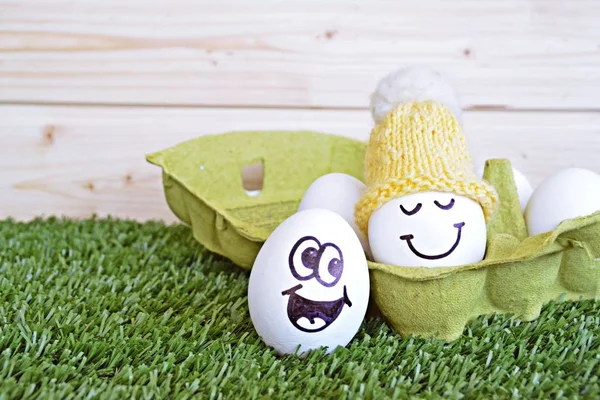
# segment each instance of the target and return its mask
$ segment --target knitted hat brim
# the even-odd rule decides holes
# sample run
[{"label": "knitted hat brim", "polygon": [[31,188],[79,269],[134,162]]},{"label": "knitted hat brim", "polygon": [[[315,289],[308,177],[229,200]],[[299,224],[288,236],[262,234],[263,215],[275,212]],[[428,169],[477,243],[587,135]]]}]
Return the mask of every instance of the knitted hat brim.
[{"label": "knitted hat brim", "polygon": [[368,223],[371,215],[390,200],[416,193],[435,192],[453,193],[472,199],[482,207],[486,223],[490,220],[498,205],[498,196],[494,187],[482,180],[472,179],[457,179],[422,177],[406,177],[398,179],[390,179],[380,184],[370,187],[356,205],[355,212],[355,218],[357,225],[364,233],[368,235]]}]

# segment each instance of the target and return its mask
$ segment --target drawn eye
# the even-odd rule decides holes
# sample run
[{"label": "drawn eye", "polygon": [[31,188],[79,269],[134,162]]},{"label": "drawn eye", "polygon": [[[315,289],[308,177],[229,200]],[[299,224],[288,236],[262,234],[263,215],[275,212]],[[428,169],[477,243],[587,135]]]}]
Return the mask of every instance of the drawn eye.
[{"label": "drawn eye", "polygon": [[409,211],[407,210],[401,205],[400,206],[401,211],[405,214],[409,216],[416,214],[421,208],[423,204],[419,203],[415,206],[415,208]]},{"label": "drawn eye", "polygon": [[301,257],[301,261],[304,267],[308,268],[309,269],[314,269],[316,264],[318,263],[318,251],[316,248],[312,247],[308,247],[302,252]]},{"label": "drawn eye", "polygon": [[311,279],[318,274],[319,261],[321,244],[317,239],[311,236],[306,236],[297,241],[290,252],[289,257],[289,267],[292,274],[297,280],[302,280],[302,281]]},{"label": "drawn eye", "polygon": [[319,262],[319,267],[317,275],[317,279],[323,286],[328,287],[335,286],[340,279],[343,272],[344,263],[343,262],[343,256],[341,250],[334,243],[325,243],[321,250],[321,256]]},{"label": "drawn eye", "polygon": [[441,209],[445,210],[449,210],[453,207],[455,203],[455,199],[453,197],[450,202],[446,205],[443,205],[436,200],[434,202],[435,205]]}]

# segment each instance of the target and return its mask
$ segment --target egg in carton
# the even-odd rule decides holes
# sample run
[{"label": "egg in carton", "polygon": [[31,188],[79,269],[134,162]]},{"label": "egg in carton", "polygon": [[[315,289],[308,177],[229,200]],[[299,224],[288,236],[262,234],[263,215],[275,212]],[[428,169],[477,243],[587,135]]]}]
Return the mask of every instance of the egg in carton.
[{"label": "egg in carton", "polygon": [[483,181],[475,173],[460,122],[460,111],[448,85],[432,69],[416,67],[399,70],[383,79],[372,97],[372,111],[376,125],[371,134],[365,158],[366,193],[356,204],[355,219],[358,226],[367,236],[375,262],[371,263],[372,295],[382,313],[395,329],[403,335],[414,334],[452,340],[460,336],[467,321],[479,315],[497,312],[516,314],[526,320],[536,319],[543,304],[564,295],[569,299],[592,298],[599,294],[600,262],[594,260],[600,253],[600,214],[592,214],[600,209],[600,177],[590,172],[563,173],[543,184],[531,195],[525,213],[533,236],[528,237],[522,207],[529,189],[520,181],[521,194],[514,178],[519,177],[507,161],[494,160],[487,163]]},{"label": "egg in carton", "polygon": [[[460,124],[459,108],[439,75],[420,68],[406,75],[406,70],[383,82],[387,90],[375,92],[386,101],[376,101],[376,125],[368,149],[363,143],[342,137],[311,132],[239,132],[198,138],[148,156],[148,161],[163,167],[163,183],[168,204],[181,220],[191,225],[195,238],[211,251],[224,255],[243,268],[251,268],[262,245],[277,226],[301,208],[329,208],[339,214],[355,232],[366,253],[380,262],[369,261],[371,296],[390,325],[403,336],[413,334],[451,340],[458,338],[469,320],[481,314],[512,313],[525,320],[537,318],[543,303],[564,297],[568,299],[595,298],[600,293],[600,225],[600,216],[593,204],[600,204],[590,193],[600,193],[592,176],[578,173],[579,183],[569,188],[574,179],[560,179],[544,197],[540,188],[532,195],[525,214],[543,220],[549,215],[544,212],[535,214],[536,205],[552,204],[563,191],[576,193],[553,215],[552,230],[528,235],[512,167],[507,160],[491,160],[486,163],[483,181],[474,173]],[[263,190],[257,196],[249,196],[243,188],[241,173],[243,166],[262,161],[265,169]],[[401,164],[423,135],[431,135],[410,164]],[[370,160],[384,160],[392,152],[396,157],[383,168],[373,167]],[[403,191],[406,185],[385,183],[390,179],[404,179],[412,183],[413,191]],[[586,189],[586,196],[577,195],[588,185],[596,187],[595,191]],[[402,90],[398,90],[398,80],[410,83]],[[403,79],[415,73],[424,79]],[[333,172],[339,179],[325,177]],[[381,143],[392,146],[382,150]],[[583,196],[590,201],[582,205]]]}]

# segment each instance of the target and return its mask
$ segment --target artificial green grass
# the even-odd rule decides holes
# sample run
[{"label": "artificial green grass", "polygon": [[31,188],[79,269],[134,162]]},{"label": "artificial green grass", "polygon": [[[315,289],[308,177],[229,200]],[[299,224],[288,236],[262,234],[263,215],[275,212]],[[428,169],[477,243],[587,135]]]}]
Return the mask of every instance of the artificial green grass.
[{"label": "artificial green grass", "polygon": [[28,223],[0,222],[0,398],[40,397],[45,398],[187,398],[200,395],[204,398],[370,398],[393,397],[457,398],[498,397],[503,398],[600,397],[600,303],[591,301],[550,303],[535,322],[525,323],[507,316],[480,317],[468,325],[461,340],[448,344],[433,339],[401,338],[380,320],[368,320],[348,347],[327,355],[318,350],[304,359],[293,356],[279,357],[259,340],[249,319],[246,296],[248,273],[202,248],[192,237],[188,227],[114,220],[73,221],[52,219]]}]

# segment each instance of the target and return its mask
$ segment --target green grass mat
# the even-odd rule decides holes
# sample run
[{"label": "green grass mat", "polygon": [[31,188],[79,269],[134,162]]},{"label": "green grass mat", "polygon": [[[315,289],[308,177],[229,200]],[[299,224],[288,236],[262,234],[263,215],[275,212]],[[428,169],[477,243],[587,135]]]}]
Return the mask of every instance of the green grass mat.
[{"label": "green grass mat", "polygon": [[402,339],[378,319],[367,321],[349,346],[328,356],[316,351],[303,360],[293,356],[278,357],[260,341],[249,320],[246,297],[248,274],[226,260],[208,252],[195,242],[188,227],[112,220],[64,221],[51,220],[28,223],[0,222],[0,398],[40,397],[45,398],[188,398],[198,394],[205,398],[297,398],[301,397],[370,398],[393,397],[458,398],[495,397],[507,398],[600,397],[600,303],[591,301],[552,303],[544,308],[540,319],[526,324],[506,316],[481,317],[468,325],[462,338],[453,343],[413,338]]}]

